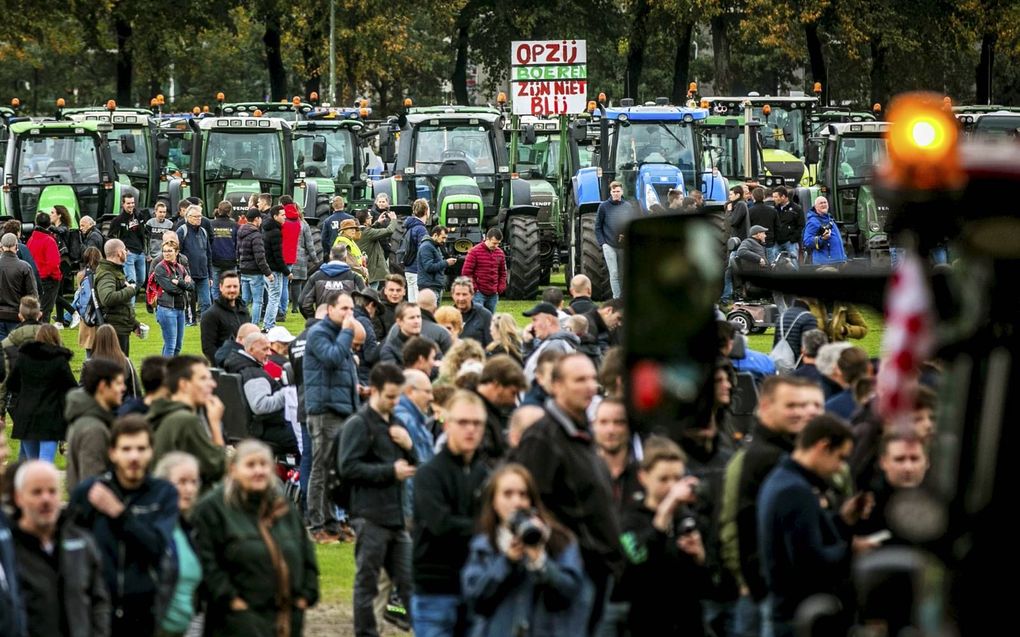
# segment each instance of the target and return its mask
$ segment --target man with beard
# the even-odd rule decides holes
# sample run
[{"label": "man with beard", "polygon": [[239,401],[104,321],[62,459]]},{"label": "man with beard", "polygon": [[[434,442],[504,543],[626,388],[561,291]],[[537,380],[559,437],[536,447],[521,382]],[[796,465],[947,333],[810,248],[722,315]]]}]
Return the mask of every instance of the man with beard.
[{"label": "man with beard", "polygon": [[211,364],[215,361],[216,352],[227,342],[234,339],[240,326],[251,321],[251,316],[245,304],[240,301],[240,277],[235,270],[220,271],[218,286],[219,294],[210,307],[201,315],[200,326],[202,352]]}]

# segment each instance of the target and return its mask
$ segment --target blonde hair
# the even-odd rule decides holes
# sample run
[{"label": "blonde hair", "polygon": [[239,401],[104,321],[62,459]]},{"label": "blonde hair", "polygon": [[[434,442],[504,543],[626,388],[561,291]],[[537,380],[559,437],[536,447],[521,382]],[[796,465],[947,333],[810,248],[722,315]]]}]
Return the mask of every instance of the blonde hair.
[{"label": "blonde hair", "polygon": [[463,318],[459,310],[453,307],[447,306],[442,306],[436,311],[434,316],[436,323],[441,325],[446,324],[450,324],[455,327],[456,335],[460,335],[463,329]]},{"label": "blonde hair", "polygon": [[[228,472],[224,482],[224,498],[227,504],[235,508],[242,508],[244,504],[245,494],[238,484],[234,481],[229,472],[241,459],[254,454],[262,455],[271,465],[275,462],[271,448],[262,441],[250,438],[242,441],[236,446],[234,454],[228,459]],[[271,503],[283,497],[283,489],[279,479],[274,472],[271,472],[269,483],[266,492],[266,497]]]},{"label": "blonde hair", "polygon": [[502,346],[506,353],[515,358],[522,359],[522,339],[515,319],[509,313],[498,313],[493,316],[492,322],[496,327],[496,339],[487,347],[488,351],[492,351],[498,346]]},{"label": "blonde hair", "polygon": [[476,341],[472,339],[463,339],[454,344],[446,353],[440,364],[440,377],[447,379],[452,382],[458,375],[458,373],[466,362],[473,359],[483,363],[485,359],[485,353],[480,344]]}]

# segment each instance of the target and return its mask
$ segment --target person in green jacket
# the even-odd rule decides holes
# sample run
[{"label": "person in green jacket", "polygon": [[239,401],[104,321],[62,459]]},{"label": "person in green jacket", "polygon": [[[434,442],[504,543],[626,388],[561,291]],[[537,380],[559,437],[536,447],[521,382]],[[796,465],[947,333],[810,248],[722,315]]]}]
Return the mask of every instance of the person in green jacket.
[{"label": "person in green jacket", "polygon": [[356,242],[366,257],[369,278],[367,282],[369,286],[379,290],[389,272],[385,246],[389,244],[392,236],[398,227],[398,220],[396,214],[391,210],[381,213],[378,218],[373,220],[370,211],[359,211],[357,215],[358,223],[362,224],[365,228]]},{"label": "person in green jacket", "polygon": [[101,260],[94,277],[96,293],[105,323],[114,327],[124,354],[129,356],[130,334],[140,330],[140,325],[135,316],[134,306],[138,288],[127,280],[124,273],[124,264],[127,258],[127,251],[123,242],[117,239],[112,239],[107,241],[104,247],[106,258]]},{"label": "person in green jacket", "polygon": [[[225,443],[222,431],[223,403],[213,392],[216,384],[205,361],[197,356],[181,355],[168,360],[164,384],[171,393],[170,397],[156,400],[150,407],[147,417],[154,430],[154,463],[167,454],[176,451],[186,452],[196,458],[199,464],[202,483],[208,490],[222,478],[225,465]],[[205,408],[205,421],[198,414],[198,408]]]},{"label": "person in green jacket", "polygon": [[192,516],[208,599],[205,629],[206,637],[246,635],[252,637],[285,637],[302,635],[304,611],[319,601],[318,570],[314,550],[298,511],[285,497],[281,485],[275,475],[271,448],[259,441],[250,439],[241,442],[230,460],[227,478],[199,501]]}]

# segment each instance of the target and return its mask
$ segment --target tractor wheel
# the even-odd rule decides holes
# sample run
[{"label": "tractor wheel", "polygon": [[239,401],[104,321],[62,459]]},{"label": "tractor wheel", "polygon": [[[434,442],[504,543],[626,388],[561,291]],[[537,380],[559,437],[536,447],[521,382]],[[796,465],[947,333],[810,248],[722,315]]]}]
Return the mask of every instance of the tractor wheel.
[{"label": "tractor wheel", "polygon": [[404,222],[405,219],[400,219],[397,227],[391,236],[390,243],[389,272],[404,274],[404,267],[397,255],[397,252],[403,240],[406,229]]},{"label": "tractor wheel", "polygon": [[324,257],[328,257],[328,255],[322,255],[322,247],[321,230],[318,224],[310,225],[310,227],[315,254],[314,255],[314,261],[320,264],[324,262]]},{"label": "tractor wheel", "polygon": [[535,299],[540,285],[541,267],[539,252],[539,231],[537,218],[525,216],[512,216],[509,225],[509,268],[509,281],[505,294],[508,299],[523,300]]},{"label": "tractor wheel", "polygon": [[726,315],[726,320],[734,325],[740,333],[746,335],[752,332],[754,329],[755,322],[752,316],[747,312],[743,310],[735,310]]},{"label": "tractor wheel", "polygon": [[591,280],[592,288],[592,300],[601,301],[612,298],[612,292],[610,284],[608,271],[601,247],[596,240],[595,227],[595,213],[581,215],[581,234],[580,241],[581,251],[579,263],[581,273],[586,275]]}]

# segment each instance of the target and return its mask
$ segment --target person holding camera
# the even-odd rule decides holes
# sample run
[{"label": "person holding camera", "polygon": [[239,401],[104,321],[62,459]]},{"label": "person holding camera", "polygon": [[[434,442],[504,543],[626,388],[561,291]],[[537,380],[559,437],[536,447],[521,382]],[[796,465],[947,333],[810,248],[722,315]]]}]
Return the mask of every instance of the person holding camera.
[{"label": "person holding camera", "polygon": [[623,530],[621,541],[629,561],[613,599],[629,600],[628,626],[632,637],[667,635],[704,636],[700,598],[711,585],[705,564],[706,554],[694,514],[685,507],[697,501],[698,478],[685,475],[684,454],[672,440],[653,435],[646,441],[638,477],[645,491],[644,500],[624,513],[621,525]]},{"label": "person holding camera", "polygon": [[829,202],[825,197],[820,196],[815,199],[813,207],[808,211],[803,233],[803,242],[808,260],[815,265],[837,265],[845,263],[847,259],[842,237],[838,226],[829,213]]},{"label": "person holding camera", "polygon": [[463,596],[472,615],[473,626],[470,634],[479,637],[502,637],[527,634],[531,637],[547,637],[581,634],[590,614],[592,591],[585,578],[579,546],[574,536],[554,519],[541,503],[536,485],[529,472],[523,465],[508,463],[493,474],[484,493],[479,522],[481,533],[472,539],[468,560],[461,574]]}]

